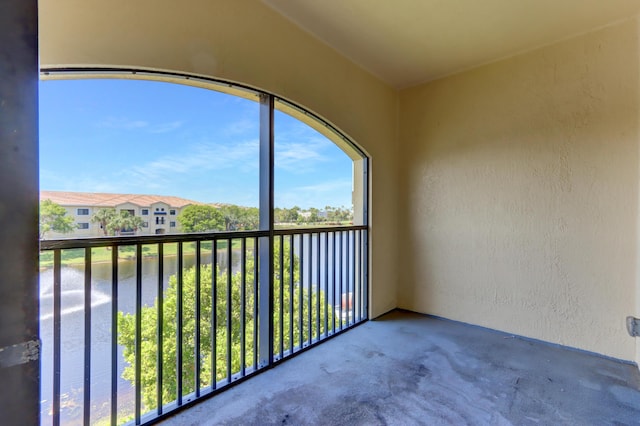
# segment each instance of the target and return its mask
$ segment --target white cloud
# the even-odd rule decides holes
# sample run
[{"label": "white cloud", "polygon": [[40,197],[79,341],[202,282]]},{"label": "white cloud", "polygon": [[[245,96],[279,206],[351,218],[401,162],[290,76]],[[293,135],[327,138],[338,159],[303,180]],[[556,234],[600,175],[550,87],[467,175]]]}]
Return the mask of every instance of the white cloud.
[{"label": "white cloud", "polygon": [[128,192],[126,183],[112,180],[109,176],[99,179],[88,176],[64,176],[45,170],[40,170],[41,190],[48,190],[69,191],[82,192]]},{"label": "white cloud", "polygon": [[233,122],[229,123],[223,131],[224,135],[232,136],[245,134],[253,131],[256,136],[258,135],[258,124],[257,120],[243,119]]},{"label": "white cloud", "polygon": [[144,128],[150,125],[148,122],[143,120],[133,120],[123,117],[108,117],[103,120],[97,123],[97,126],[107,128],[128,130]]},{"label": "white cloud", "polygon": [[324,162],[330,159],[321,152],[325,149],[325,141],[310,140],[306,143],[296,142],[277,142],[275,152],[275,167],[283,169],[291,172],[300,173],[310,172],[314,169],[318,162]]},{"label": "white cloud", "polygon": [[115,117],[111,116],[97,123],[97,127],[121,130],[135,130],[137,129],[144,130],[150,133],[156,134],[167,133],[175,130],[181,127],[185,122],[179,120],[162,123],[153,123],[143,120],[136,120],[123,117]]},{"label": "white cloud", "polygon": [[258,169],[258,142],[254,140],[232,144],[203,144],[192,147],[185,152],[178,151],[173,155],[166,155],[141,165],[130,168],[121,173],[132,179],[140,179],[158,182],[175,180],[176,174],[189,174],[195,171],[210,170],[235,169],[245,172]]},{"label": "white cloud", "polygon": [[276,207],[292,207],[296,205],[303,208],[313,207],[322,208],[328,205],[335,207],[345,206],[349,207],[352,203],[351,194],[352,184],[350,180],[334,180],[315,184],[292,187],[285,190],[278,190],[276,187],[275,200]]},{"label": "white cloud", "polygon": [[149,128],[149,132],[156,134],[167,133],[175,130],[181,127],[185,123],[182,121],[174,121],[165,123],[155,124]]},{"label": "white cloud", "polygon": [[352,182],[348,180],[336,180],[334,181],[324,182],[316,184],[299,187],[298,190],[303,191],[316,192],[322,192],[322,193],[338,191],[352,191]]}]

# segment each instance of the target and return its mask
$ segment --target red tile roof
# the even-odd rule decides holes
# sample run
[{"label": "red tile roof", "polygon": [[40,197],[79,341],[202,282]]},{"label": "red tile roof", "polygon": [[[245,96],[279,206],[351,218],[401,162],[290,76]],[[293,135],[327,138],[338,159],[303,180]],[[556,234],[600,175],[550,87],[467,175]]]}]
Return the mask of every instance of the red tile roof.
[{"label": "red tile roof", "polygon": [[93,193],[85,192],[44,191],[43,191],[40,191],[40,200],[48,199],[63,206],[81,206],[114,207],[126,203],[130,203],[135,204],[141,207],[146,207],[158,202],[162,202],[167,204],[172,207],[181,208],[188,205],[200,205],[205,204],[200,202],[173,196],[134,194]]}]

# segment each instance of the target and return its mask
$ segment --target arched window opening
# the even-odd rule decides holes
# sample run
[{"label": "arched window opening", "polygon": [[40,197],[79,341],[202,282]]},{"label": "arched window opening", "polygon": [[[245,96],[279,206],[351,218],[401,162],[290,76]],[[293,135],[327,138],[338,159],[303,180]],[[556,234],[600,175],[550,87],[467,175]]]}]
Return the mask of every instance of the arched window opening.
[{"label": "arched window opening", "polygon": [[41,423],[144,423],[161,418],[195,400],[212,394],[368,319],[367,157],[347,138],[326,122],[288,101],[254,89],[198,77],[151,71],[79,69],[44,71],[40,94],[41,222],[40,327],[43,344],[41,370]]},{"label": "arched window opening", "polygon": [[275,185],[276,225],[281,227],[319,225],[339,226],[365,223],[364,201],[363,161],[362,153],[357,150],[340,135],[327,125],[315,119],[306,112],[283,100],[275,100]]}]

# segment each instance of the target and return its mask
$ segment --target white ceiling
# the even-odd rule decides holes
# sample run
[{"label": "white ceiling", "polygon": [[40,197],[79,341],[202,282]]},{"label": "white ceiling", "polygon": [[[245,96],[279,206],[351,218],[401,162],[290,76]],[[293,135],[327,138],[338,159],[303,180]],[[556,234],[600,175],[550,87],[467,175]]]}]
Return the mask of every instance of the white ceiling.
[{"label": "white ceiling", "polygon": [[279,13],[384,81],[397,88],[407,87],[490,62],[604,26],[640,14],[640,0],[262,0]]}]

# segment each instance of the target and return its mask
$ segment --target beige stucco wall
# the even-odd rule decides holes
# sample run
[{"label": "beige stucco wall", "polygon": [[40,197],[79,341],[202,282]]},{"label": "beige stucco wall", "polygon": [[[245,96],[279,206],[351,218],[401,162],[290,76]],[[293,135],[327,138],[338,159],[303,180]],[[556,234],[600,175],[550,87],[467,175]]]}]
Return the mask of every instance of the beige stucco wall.
[{"label": "beige stucco wall", "polygon": [[108,2],[80,0],[43,0],[39,2],[41,66],[90,66],[136,67],[185,72],[230,80],[257,87],[288,99],[318,114],[355,140],[371,156],[371,312],[373,317],[398,306],[602,353],[619,358],[640,361],[640,345],[623,330],[626,315],[640,316],[638,218],[639,26],[633,20],[464,73],[404,91],[399,94],[287,21],[257,0],[190,0],[188,6],[167,0],[115,0]]},{"label": "beige stucco wall", "polygon": [[397,246],[396,228],[397,220],[397,93],[288,21],[260,2],[247,0],[192,0],[185,2],[170,0],[113,0],[106,2],[79,0],[43,0],[39,2],[41,67],[87,65],[140,67],[184,72],[225,79],[250,85],[286,98],[314,112],[336,126],[360,145],[371,157],[371,241],[373,249],[371,263],[371,315],[376,316],[395,307],[398,265],[394,256]]},{"label": "beige stucco wall", "polygon": [[400,92],[400,138],[402,150],[402,250],[409,255],[401,257],[402,284],[398,303],[402,307],[588,350],[627,360],[637,360],[636,343],[625,331],[625,316],[640,313],[636,285],[638,201],[639,42],[637,20],[631,20],[490,65]]}]

